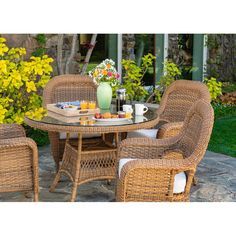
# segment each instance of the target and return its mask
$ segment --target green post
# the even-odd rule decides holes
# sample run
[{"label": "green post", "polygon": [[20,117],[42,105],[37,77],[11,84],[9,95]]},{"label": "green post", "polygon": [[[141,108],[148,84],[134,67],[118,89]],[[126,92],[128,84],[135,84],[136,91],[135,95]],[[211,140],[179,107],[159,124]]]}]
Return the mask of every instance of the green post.
[{"label": "green post", "polygon": [[155,34],[154,40],[155,50],[154,48],[155,52],[156,59],[155,62],[155,77],[156,81],[159,81],[161,76],[163,75],[163,71],[164,53],[164,34]]},{"label": "green post", "polygon": [[108,37],[108,58],[113,59],[117,66],[117,41],[118,35],[116,34],[109,34]]},{"label": "green post", "polygon": [[194,69],[192,73],[192,80],[202,81],[203,79],[203,60],[204,42],[204,35],[202,34],[194,34],[193,37],[193,64]]}]

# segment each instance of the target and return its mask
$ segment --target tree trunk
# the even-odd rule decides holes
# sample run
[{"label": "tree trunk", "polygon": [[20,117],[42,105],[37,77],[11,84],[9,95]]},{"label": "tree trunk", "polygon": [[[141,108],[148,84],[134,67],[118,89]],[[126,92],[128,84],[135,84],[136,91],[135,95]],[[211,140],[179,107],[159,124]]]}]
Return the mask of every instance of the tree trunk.
[{"label": "tree trunk", "polygon": [[180,63],[180,59],[178,43],[178,34],[169,34],[168,37],[168,59],[170,59],[175,63],[179,65]]},{"label": "tree trunk", "polygon": [[81,73],[82,75],[85,74],[90,58],[93,50],[96,43],[97,34],[93,34],[90,42],[89,48],[88,50],[84,61],[84,65],[83,65]]},{"label": "tree trunk", "polygon": [[144,47],[145,45],[143,40],[141,40],[139,45],[136,57],[137,66],[141,67],[139,66],[141,66],[142,59],[144,52]]},{"label": "tree trunk", "polygon": [[63,34],[59,34],[58,36],[57,51],[57,59],[58,73],[59,75],[64,74],[63,64],[62,59],[62,54],[63,46],[64,36]]},{"label": "tree trunk", "polygon": [[135,46],[135,35],[133,34],[122,34],[123,43],[123,47],[122,51],[123,59],[131,60],[135,60],[134,48]]},{"label": "tree trunk", "polygon": [[77,34],[73,34],[73,36],[71,50],[70,54],[66,62],[65,69],[65,74],[69,74],[70,72],[70,68],[69,68],[72,61],[75,55],[77,47],[76,48],[77,38],[78,38]]}]

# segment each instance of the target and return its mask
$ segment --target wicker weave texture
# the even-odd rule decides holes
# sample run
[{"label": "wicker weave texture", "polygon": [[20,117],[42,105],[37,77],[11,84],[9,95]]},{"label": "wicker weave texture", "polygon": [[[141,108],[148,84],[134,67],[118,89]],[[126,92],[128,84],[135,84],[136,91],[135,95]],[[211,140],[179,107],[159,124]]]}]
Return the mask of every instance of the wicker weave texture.
[{"label": "wicker weave texture", "polygon": [[211,97],[210,99],[210,94],[207,87],[204,83],[196,81],[182,80],[177,80],[170,85],[166,90],[163,95],[159,108],[160,122],[166,122],[170,125],[166,126],[161,126],[157,134],[157,138],[163,138],[172,136],[177,135],[182,127],[180,122],[183,122],[187,114],[187,113],[195,102],[201,99],[205,101],[210,103]]},{"label": "wicker weave texture", "polygon": [[[46,108],[46,104],[50,104],[60,102],[72,101],[79,100],[96,101],[96,91],[97,87],[92,80],[88,76],[76,75],[69,74],[65,75],[56,76],[51,80],[49,82],[44,89],[43,96],[43,104]],[[51,145],[51,149],[52,153],[57,169],[59,168],[59,163],[62,159],[64,151],[65,145],[65,140],[59,140],[59,132],[49,132],[49,137]]]},{"label": "wicker weave texture", "polygon": [[21,126],[16,124],[10,125],[0,125],[0,192],[23,192],[34,191],[34,200],[38,202],[38,152],[37,147],[34,141],[30,139],[25,137],[25,131]]},{"label": "wicker weave texture", "polygon": [[[122,158],[134,158],[138,159],[125,164],[121,171],[120,178],[117,178],[117,193],[116,195],[117,201],[189,201],[189,194],[195,172],[198,164],[204,156],[210,137],[214,119],[213,110],[210,103],[200,100],[194,104],[188,113],[184,121],[183,128],[178,135],[169,138],[161,139],[139,138],[132,138],[122,141],[119,150],[118,161]],[[185,172],[187,177],[187,182],[184,193],[174,194],[173,191],[174,178],[176,174],[181,172]]]}]

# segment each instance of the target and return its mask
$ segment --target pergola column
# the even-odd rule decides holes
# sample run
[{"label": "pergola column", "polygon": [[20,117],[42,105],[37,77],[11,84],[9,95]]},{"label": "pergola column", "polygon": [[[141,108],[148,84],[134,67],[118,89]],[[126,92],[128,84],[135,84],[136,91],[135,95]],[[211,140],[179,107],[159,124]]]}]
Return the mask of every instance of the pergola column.
[{"label": "pergola column", "polygon": [[164,61],[167,57],[168,53],[168,35],[166,34],[155,34],[154,39],[154,53],[156,57],[155,64],[155,80],[158,82],[163,74],[164,64],[163,66]]},{"label": "pergola column", "polygon": [[193,64],[191,65],[197,69],[192,71],[192,80],[201,81],[203,80],[204,64],[203,64],[206,60],[206,53],[203,53],[206,51],[204,45],[204,34],[194,34],[193,37]]},{"label": "pergola column", "polygon": [[[123,46],[122,39],[122,34],[109,34],[108,37],[108,58],[112,59],[116,64],[116,67],[119,74],[122,75],[122,67],[121,63],[122,57],[122,44]],[[121,80],[121,75],[119,79]]]},{"label": "pergola column", "polygon": [[112,59],[116,64],[117,66],[117,61],[118,49],[117,45],[118,41],[118,35],[116,34],[109,34],[108,37],[108,58]]}]

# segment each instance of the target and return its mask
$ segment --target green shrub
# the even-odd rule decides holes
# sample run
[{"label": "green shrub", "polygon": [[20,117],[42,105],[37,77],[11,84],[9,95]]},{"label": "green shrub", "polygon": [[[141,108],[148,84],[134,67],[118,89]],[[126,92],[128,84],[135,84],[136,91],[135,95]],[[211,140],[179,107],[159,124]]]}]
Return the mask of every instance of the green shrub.
[{"label": "green shrub", "polygon": [[32,52],[32,56],[39,57],[41,57],[45,55],[46,51],[45,45],[46,43],[46,38],[45,34],[37,34],[36,39],[39,45],[40,46],[36,48],[34,52]]},{"label": "green shrub", "polygon": [[144,89],[142,80],[149,67],[152,66],[154,58],[156,57],[149,53],[148,54],[142,57],[142,63],[140,67],[132,60],[122,60],[122,65],[125,71],[125,75],[123,78],[123,84],[117,86],[113,88],[113,92],[114,91],[119,87],[121,86],[125,88],[127,92],[128,98],[131,100],[141,100],[145,98],[148,94],[148,92]]},{"label": "green shrub", "polygon": [[224,82],[222,84],[222,93],[230,93],[236,91],[236,83]]},{"label": "green shrub", "polygon": [[212,100],[216,100],[218,96],[220,96],[222,93],[222,83],[217,81],[216,78],[211,77],[210,79],[206,78],[205,77],[204,81],[206,84],[210,93],[211,97]]},{"label": "green shrub", "polygon": [[50,143],[49,140],[48,133],[45,131],[37,129],[32,128],[28,126],[25,127],[27,137],[30,137],[31,138],[36,142],[38,146],[42,146],[46,145]]},{"label": "green shrub", "polygon": [[169,85],[181,76],[181,72],[177,65],[171,61],[170,60],[166,60],[164,63],[164,72],[162,77],[161,75],[160,81],[157,82],[158,88],[157,88],[154,90],[155,100],[156,103],[159,103],[164,92]]}]

